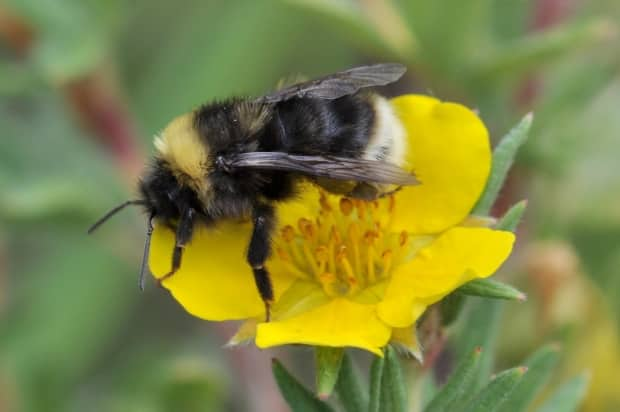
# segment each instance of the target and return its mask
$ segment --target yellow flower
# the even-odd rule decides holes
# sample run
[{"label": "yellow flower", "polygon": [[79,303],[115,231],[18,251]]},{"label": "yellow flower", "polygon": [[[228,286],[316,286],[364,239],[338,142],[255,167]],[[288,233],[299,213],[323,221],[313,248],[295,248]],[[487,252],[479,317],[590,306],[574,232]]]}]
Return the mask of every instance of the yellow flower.
[{"label": "yellow flower", "polygon": [[[467,281],[492,275],[509,255],[514,241],[514,234],[464,223],[484,187],[490,170],[491,155],[487,130],[476,115],[462,105],[442,102],[427,96],[407,95],[393,99],[392,104],[408,133],[409,147],[407,162],[414,169],[421,185],[404,188],[392,196],[372,202],[363,202],[327,194],[309,185],[300,199],[284,204],[278,208],[279,228],[274,240],[274,252],[267,264],[272,276],[276,296],[271,322],[264,322],[264,306],[255,288],[253,276],[243,257],[250,234],[250,224],[223,222],[214,229],[199,229],[185,253],[181,270],[162,283],[190,313],[201,318],[215,321],[246,319],[232,343],[253,337],[260,348],[293,343],[339,347],[357,347],[379,354],[388,341],[396,341],[416,351],[413,327],[424,310]],[[150,257],[151,270],[157,278],[168,271],[175,236],[168,228],[157,227],[153,234]]]}]

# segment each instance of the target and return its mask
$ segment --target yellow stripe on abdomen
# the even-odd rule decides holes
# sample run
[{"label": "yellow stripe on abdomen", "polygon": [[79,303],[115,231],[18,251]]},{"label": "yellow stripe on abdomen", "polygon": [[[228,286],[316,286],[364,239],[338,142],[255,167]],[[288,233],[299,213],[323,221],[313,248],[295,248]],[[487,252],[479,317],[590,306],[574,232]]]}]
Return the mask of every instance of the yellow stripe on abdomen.
[{"label": "yellow stripe on abdomen", "polygon": [[394,111],[390,102],[386,98],[379,96],[372,96],[372,103],[375,114],[375,124],[373,129],[367,146],[362,157],[366,159],[383,161],[403,167],[406,159],[407,145],[406,131],[400,120]]}]

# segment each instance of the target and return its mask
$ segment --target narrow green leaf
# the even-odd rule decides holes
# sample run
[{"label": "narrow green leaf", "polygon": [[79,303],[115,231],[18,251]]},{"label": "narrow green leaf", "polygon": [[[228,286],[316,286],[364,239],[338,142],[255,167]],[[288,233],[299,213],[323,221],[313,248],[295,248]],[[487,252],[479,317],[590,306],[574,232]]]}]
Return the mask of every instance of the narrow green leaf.
[{"label": "narrow green leaf", "polygon": [[404,380],[398,357],[395,351],[392,347],[388,346],[385,351],[385,362],[384,375],[382,381],[382,398],[381,403],[383,404],[388,398],[390,407],[386,409],[382,405],[381,410],[387,410],[395,412],[405,412],[407,409],[407,397]]},{"label": "narrow green leaf", "polygon": [[498,411],[503,402],[506,401],[511,393],[521,381],[524,375],[527,371],[527,367],[517,367],[501,372],[468,403],[463,410],[466,412],[491,412]]},{"label": "narrow green leaf", "polygon": [[384,373],[382,377],[382,387],[381,392],[382,392],[380,400],[379,408],[379,412],[393,412],[393,405],[392,407],[393,402],[392,398],[389,394],[385,392],[384,386],[388,384],[387,383],[388,379],[386,371],[384,369]]},{"label": "narrow green leaf", "polygon": [[506,135],[500,141],[493,153],[492,165],[490,175],[485,189],[473,210],[471,214],[484,216],[489,214],[491,208],[495,201],[504,182],[509,170],[512,165],[518,149],[525,142],[533,120],[533,114],[529,113]]},{"label": "narrow green leaf", "polygon": [[452,410],[451,406],[459,403],[466,394],[466,392],[477,373],[480,362],[482,348],[476,348],[468,357],[461,362],[446,384],[432,400],[423,412],[440,412]]},{"label": "narrow green leaf", "polygon": [[343,348],[338,348],[318,346],[315,349],[316,375],[316,384],[317,394],[320,399],[326,400],[331,394],[335,388],[342,362],[344,352]]},{"label": "narrow green leaf", "polygon": [[381,385],[385,367],[385,358],[376,356],[373,361],[371,365],[370,374],[370,395],[368,411],[371,412],[379,412],[379,408],[381,400]]},{"label": "narrow green leaf", "polygon": [[528,368],[528,372],[518,385],[512,392],[499,410],[505,412],[516,412],[525,411],[536,396],[544,387],[548,381],[559,358],[559,346],[552,344],[543,347],[537,351],[525,362],[525,366]]},{"label": "narrow green leaf", "polygon": [[589,382],[589,376],[586,372],[571,379],[562,385],[545,401],[543,405],[536,410],[536,412],[573,412],[577,411],[586,393]]},{"label": "narrow green leaf", "polygon": [[457,291],[465,295],[478,296],[488,298],[512,300],[524,301],[527,297],[524,293],[513,287],[507,284],[490,279],[475,279],[461,286]]},{"label": "narrow green leaf", "polygon": [[465,296],[457,290],[444,298],[442,300],[440,304],[441,318],[442,323],[445,327],[451,324],[458,318],[458,316],[462,311],[463,306],[465,302]]},{"label": "narrow green leaf", "polygon": [[[492,371],[496,344],[504,302],[499,300],[489,300],[474,298],[468,301],[469,306],[465,316],[459,324],[460,329],[454,344],[458,359],[465,359],[475,348],[480,347],[484,348],[484,352],[481,354],[480,365],[477,371],[477,375],[466,390],[472,392],[486,385],[490,376]],[[484,325],[475,327],[473,325]]]},{"label": "narrow green leaf", "polygon": [[509,231],[515,231],[524,213],[527,206],[527,200],[524,200],[517,203],[510,208],[495,225],[495,229]]},{"label": "narrow green leaf", "polygon": [[293,412],[333,412],[333,409],[326,403],[316,398],[314,394],[300,383],[295,377],[291,375],[277,359],[272,359],[272,370],[278,386],[285,400]]},{"label": "narrow green leaf", "polygon": [[339,375],[336,385],[336,392],[346,412],[357,412],[366,410],[368,403],[368,398],[363,388],[359,377],[354,367],[354,365],[349,355],[345,352],[343,357]]}]

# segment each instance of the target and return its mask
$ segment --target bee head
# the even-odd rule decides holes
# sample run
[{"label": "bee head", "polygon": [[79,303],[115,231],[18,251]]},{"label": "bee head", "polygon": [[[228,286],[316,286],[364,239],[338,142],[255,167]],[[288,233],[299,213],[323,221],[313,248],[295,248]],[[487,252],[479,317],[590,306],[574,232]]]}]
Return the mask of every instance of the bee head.
[{"label": "bee head", "polygon": [[180,207],[179,200],[181,191],[181,187],[170,169],[160,160],[156,160],[149,170],[141,179],[139,183],[139,189],[140,197],[148,214],[154,216],[166,221],[177,219],[180,214]]}]

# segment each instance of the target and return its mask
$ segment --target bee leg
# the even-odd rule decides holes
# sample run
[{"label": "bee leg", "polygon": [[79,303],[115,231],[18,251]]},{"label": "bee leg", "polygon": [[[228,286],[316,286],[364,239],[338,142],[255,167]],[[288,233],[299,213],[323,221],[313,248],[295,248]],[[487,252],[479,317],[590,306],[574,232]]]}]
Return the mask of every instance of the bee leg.
[{"label": "bee leg", "polygon": [[183,252],[185,247],[191,239],[193,232],[194,225],[195,209],[189,208],[182,214],[177,226],[175,241],[175,246],[173,250],[171,270],[163,276],[158,278],[157,281],[158,286],[161,286],[162,282],[172,276],[177,272],[181,265]]},{"label": "bee leg", "polygon": [[247,260],[253,271],[256,285],[261,297],[265,304],[266,316],[266,321],[270,320],[270,307],[273,302],[273,287],[267,270],[264,265],[271,252],[271,235],[275,222],[275,214],[272,206],[261,204],[254,207],[253,216],[253,232],[250,241],[247,254]]}]

